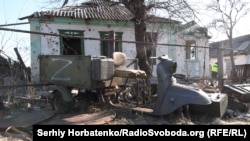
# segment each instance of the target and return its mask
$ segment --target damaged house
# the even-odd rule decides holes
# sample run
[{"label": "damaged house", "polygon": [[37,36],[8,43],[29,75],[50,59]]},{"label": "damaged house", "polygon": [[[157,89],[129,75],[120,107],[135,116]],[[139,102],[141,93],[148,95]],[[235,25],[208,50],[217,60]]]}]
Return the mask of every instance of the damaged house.
[{"label": "damaged house", "polygon": [[[237,75],[237,77],[236,78],[242,81],[249,81],[250,77],[250,35],[245,35],[239,37],[233,38],[233,42],[232,40],[233,46],[234,59]],[[210,59],[211,63],[213,63],[217,61],[217,56],[218,56],[217,52],[218,52],[217,48],[221,47],[226,49],[223,50],[223,69],[224,75],[230,78],[231,72],[231,67],[232,69],[230,57],[230,51],[226,48],[229,48],[229,40],[221,40],[223,41],[219,41],[211,43],[210,44],[209,46],[211,46],[210,53]]]},{"label": "damaged house", "polygon": [[[124,5],[118,4],[114,4],[113,2],[100,0],[92,0],[87,2],[71,5],[67,5],[61,8],[35,12],[32,14],[19,19],[23,20],[27,19],[30,23],[30,30],[33,32],[47,33],[45,34],[31,34],[31,80],[34,82],[39,82],[39,55],[82,55],[103,56],[107,56],[107,50],[108,42],[104,40],[109,38],[109,32],[112,31],[115,35],[115,40],[118,40],[122,42],[115,42],[115,51],[119,51],[126,54],[127,58],[132,59],[136,59],[136,49],[134,29],[133,15]],[[204,47],[208,47],[208,39],[210,38],[207,34],[206,28],[199,27],[194,21],[186,24],[181,24],[180,22],[158,17],[152,16],[151,20],[147,21],[146,26],[146,31],[147,37],[152,37],[147,41],[153,48],[153,54],[155,61],[153,61],[153,77],[156,77],[156,66],[158,63],[157,57],[166,54],[171,58],[175,60],[178,64],[176,73],[184,75],[190,78],[196,77],[201,78],[206,77],[210,77],[209,58],[209,48],[199,48],[199,46]]]}]

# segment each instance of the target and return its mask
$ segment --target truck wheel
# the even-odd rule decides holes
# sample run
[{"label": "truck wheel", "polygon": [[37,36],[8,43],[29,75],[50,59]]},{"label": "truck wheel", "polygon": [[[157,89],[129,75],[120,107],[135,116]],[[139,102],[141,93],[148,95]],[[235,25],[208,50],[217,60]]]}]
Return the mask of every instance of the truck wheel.
[{"label": "truck wheel", "polygon": [[59,114],[63,114],[67,113],[71,110],[73,106],[73,102],[70,101],[70,102],[65,101],[63,98],[62,93],[58,91],[54,91],[53,93],[52,102],[52,107],[54,111],[55,109],[55,112]]}]

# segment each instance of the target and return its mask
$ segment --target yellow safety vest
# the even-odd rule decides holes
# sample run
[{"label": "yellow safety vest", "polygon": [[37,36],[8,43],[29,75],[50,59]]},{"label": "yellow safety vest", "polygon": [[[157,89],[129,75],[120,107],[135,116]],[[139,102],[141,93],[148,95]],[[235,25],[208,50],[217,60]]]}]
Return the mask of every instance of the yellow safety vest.
[{"label": "yellow safety vest", "polygon": [[212,72],[218,72],[218,65],[217,64],[213,64],[212,67]]}]

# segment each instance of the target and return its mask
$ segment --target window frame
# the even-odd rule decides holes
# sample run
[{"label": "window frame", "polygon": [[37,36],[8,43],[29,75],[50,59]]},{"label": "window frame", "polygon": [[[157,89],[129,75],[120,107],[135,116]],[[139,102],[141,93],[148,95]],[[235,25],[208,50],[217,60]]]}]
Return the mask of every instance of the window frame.
[{"label": "window frame", "polygon": [[[100,38],[102,39],[101,41],[100,39],[100,54],[104,56],[108,56],[104,54],[104,47],[105,47],[104,43],[107,42],[108,45],[108,41],[103,41],[104,38],[105,39],[106,36],[108,39],[109,35],[109,31],[99,31]],[[119,41],[114,44],[117,45],[118,45],[118,50],[116,46],[115,45],[115,49],[114,51],[122,52],[123,50],[122,46],[122,42],[119,42]],[[115,37],[118,37],[114,40],[122,40],[122,38],[123,32],[115,32],[114,31]]]},{"label": "window frame", "polygon": [[187,40],[185,44],[186,50],[186,59],[191,60],[196,60],[197,58],[197,54],[196,41],[194,40]]},{"label": "window frame", "polygon": [[[63,38],[62,36],[64,35],[69,36],[73,36],[69,38],[74,38],[74,36],[79,36],[76,38],[83,37],[84,37],[84,32],[86,31],[82,30],[71,30],[59,29],[58,32],[59,30],[60,38],[60,55],[63,55],[63,48],[64,50],[63,45]],[[81,46],[80,45],[81,51],[81,55],[85,55],[84,39],[82,38],[80,38]],[[76,33],[78,34],[75,34]]]}]

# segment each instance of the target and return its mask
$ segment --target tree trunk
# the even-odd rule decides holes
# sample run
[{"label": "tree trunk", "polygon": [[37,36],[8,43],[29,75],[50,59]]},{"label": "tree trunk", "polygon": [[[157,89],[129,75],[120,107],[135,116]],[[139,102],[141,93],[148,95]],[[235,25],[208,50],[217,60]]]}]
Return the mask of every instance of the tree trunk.
[{"label": "tree trunk", "polygon": [[140,70],[142,70],[146,72],[147,76],[146,82],[144,87],[144,91],[143,92],[144,96],[148,96],[146,98],[149,100],[151,100],[151,80],[152,70],[149,63],[148,58],[150,57],[147,57],[147,52],[146,45],[143,43],[141,42],[145,42],[145,29],[144,24],[136,24],[135,22],[135,39],[137,43],[136,44],[136,49],[137,53],[138,63]]},{"label": "tree trunk", "polygon": [[237,77],[235,66],[234,57],[234,52],[233,54],[234,49],[233,51],[232,37],[232,33],[230,37],[229,36],[229,41],[230,53],[230,57],[232,68],[231,75],[231,79],[234,81],[232,82],[236,81]]},{"label": "tree trunk", "polygon": [[132,11],[135,17],[134,20],[135,30],[135,35],[136,47],[138,63],[140,70],[142,70],[146,72],[147,76],[146,82],[144,88],[143,94],[145,95],[148,94],[147,96],[148,100],[150,100],[151,94],[151,82],[152,70],[150,66],[149,61],[150,57],[147,56],[147,54],[152,54],[147,52],[145,41],[146,31],[145,21],[146,11],[145,1],[144,0],[128,1],[122,0],[123,4],[131,11]]}]

